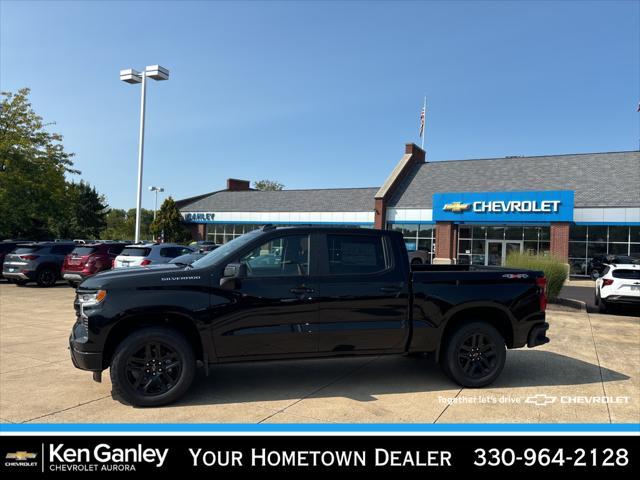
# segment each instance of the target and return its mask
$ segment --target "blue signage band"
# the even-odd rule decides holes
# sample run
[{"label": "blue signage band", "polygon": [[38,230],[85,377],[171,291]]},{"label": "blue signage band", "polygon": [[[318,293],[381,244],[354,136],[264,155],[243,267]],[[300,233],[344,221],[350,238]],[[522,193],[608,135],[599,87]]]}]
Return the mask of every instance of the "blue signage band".
[{"label": "blue signage band", "polygon": [[573,222],[574,191],[513,191],[511,192],[477,192],[437,193],[433,195],[433,221],[470,222],[507,222],[511,223],[522,222]]}]

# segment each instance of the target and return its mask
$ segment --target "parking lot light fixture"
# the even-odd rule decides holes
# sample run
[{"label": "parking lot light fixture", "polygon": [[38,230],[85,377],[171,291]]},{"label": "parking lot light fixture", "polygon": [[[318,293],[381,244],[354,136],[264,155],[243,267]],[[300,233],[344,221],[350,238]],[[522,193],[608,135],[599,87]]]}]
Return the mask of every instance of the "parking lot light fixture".
[{"label": "parking lot light fixture", "polygon": [[158,193],[164,192],[164,188],[162,187],[150,186],[149,189],[150,191],[155,192],[155,196],[154,213],[154,221],[156,218],[157,211],[157,207]]},{"label": "parking lot light fixture", "polygon": [[[146,93],[146,79],[147,77],[157,81],[168,80],[169,76],[169,70],[159,65],[146,66],[144,71],[140,72],[134,69],[128,69],[120,70],[120,80],[130,84],[136,84],[141,83],[141,97],[139,138],[138,159],[137,193],[136,210],[135,235],[135,242],[138,243],[140,239],[141,211],[142,182],[143,174],[144,140],[145,113]],[[156,194],[156,202],[157,200],[157,192]]]}]

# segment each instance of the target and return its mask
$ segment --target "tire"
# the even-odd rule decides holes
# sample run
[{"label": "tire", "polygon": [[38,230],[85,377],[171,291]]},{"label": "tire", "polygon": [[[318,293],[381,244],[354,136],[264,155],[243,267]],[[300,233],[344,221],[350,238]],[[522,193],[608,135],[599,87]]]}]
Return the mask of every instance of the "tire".
[{"label": "tire", "polygon": [[56,272],[53,268],[49,267],[43,267],[37,272],[36,281],[38,286],[47,288],[55,285],[57,278]]},{"label": "tire", "polygon": [[67,281],[68,285],[75,289],[78,287],[79,283],[80,282],[71,281]]},{"label": "tire", "polygon": [[[174,402],[188,390],[195,376],[196,362],[193,349],[184,337],[174,330],[161,327],[149,327],[131,333],[119,344],[111,361],[110,374],[112,385],[112,394],[130,405],[142,407],[152,407],[164,405]],[[161,361],[164,357],[165,362],[175,367],[163,370]]]},{"label": "tire", "polygon": [[597,300],[599,301],[595,304],[597,304],[599,313],[606,313],[608,309],[608,306],[605,300],[603,299],[598,295]]},{"label": "tire", "polygon": [[422,265],[423,262],[419,258],[415,258],[411,260],[411,265]]},{"label": "tire", "polygon": [[[495,381],[502,371],[506,360],[506,346],[504,338],[494,327],[485,322],[469,322],[463,324],[448,337],[441,361],[444,372],[454,381],[463,387],[476,388],[484,387]],[[474,355],[474,359],[469,359],[470,355]]]}]

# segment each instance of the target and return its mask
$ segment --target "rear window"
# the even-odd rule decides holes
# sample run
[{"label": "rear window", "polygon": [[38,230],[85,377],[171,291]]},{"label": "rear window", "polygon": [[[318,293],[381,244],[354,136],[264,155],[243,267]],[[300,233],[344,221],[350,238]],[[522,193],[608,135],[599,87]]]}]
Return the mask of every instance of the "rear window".
[{"label": "rear window", "polygon": [[640,270],[618,269],[612,272],[612,277],[622,279],[627,279],[640,280]]},{"label": "rear window", "polygon": [[372,273],[384,270],[386,266],[382,237],[378,236],[369,236],[327,235],[328,254],[329,262],[329,274],[361,274]]},{"label": "rear window", "polygon": [[151,250],[150,248],[138,247],[128,247],[123,249],[120,255],[127,256],[139,256],[143,257],[148,256]]},{"label": "rear window", "polygon": [[111,246],[108,251],[109,254],[114,254],[116,255],[121,254],[125,246],[123,245],[113,245],[115,246]]},{"label": "rear window", "polygon": [[77,247],[72,251],[72,255],[77,256],[86,256],[91,254],[97,251],[97,247]]},{"label": "rear window", "polygon": [[14,251],[13,253],[18,254],[28,254],[37,252],[42,250],[45,247],[39,246],[30,246],[26,247],[17,247]]}]

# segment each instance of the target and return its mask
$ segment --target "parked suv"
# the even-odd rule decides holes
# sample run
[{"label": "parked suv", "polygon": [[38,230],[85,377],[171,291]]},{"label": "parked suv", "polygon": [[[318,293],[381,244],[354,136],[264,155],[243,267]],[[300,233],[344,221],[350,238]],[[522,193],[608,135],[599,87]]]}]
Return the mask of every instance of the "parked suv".
[{"label": "parked suv", "polygon": [[37,242],[18,245],[11,254],[6,255],[3,267],[3,276],[19,285],[23,285],[34,280],[40,287],[49,287],[55,285],[56,281],[61,278],[61,269],[65,256],[75,248],[75,244],[59,242]]},{"label": "parked suv", "polygon": [[178,256],[195,252],[192,248],[176,244],[168,243],[149,243],[147,244],[136,244],[126,246],[118,256],[114,259],[113,267],[118,268],[136,266],[144,266],[152,264],[166,264],[172,259]]},{"label": "parked suv", "polygon": [[640,264],[613,264],[605,266],[602,276],[597,279],[595,287],[595,303],[601,313],[604,313],[611,304],[626,304],[640,306]]},{"label": "parked suv", "polygon": [[1,267],[4,261],[6,255],[10,253],[18,246],[19,242],[9,240],[5,240],[5,241],[0,242],[0,267]]},{"label": "parked suv", "polygon": [[85,279],[102,271],[110,269],[116,256],[122,252],[126,245],[123,243],[89,243],[76,246],[70,254],[65,257],[62,269],[62,276],[71,285],[75,287]]},{"label": "parked suv", "polygon": [[607,265],[616,264],[633,264],[640,263],[640,258],[627,256],[628,255],[617,255],[609,254],[607,255],[598,255],[589,260],[587,265],[588,275],[594,280],[602,276]]}]

